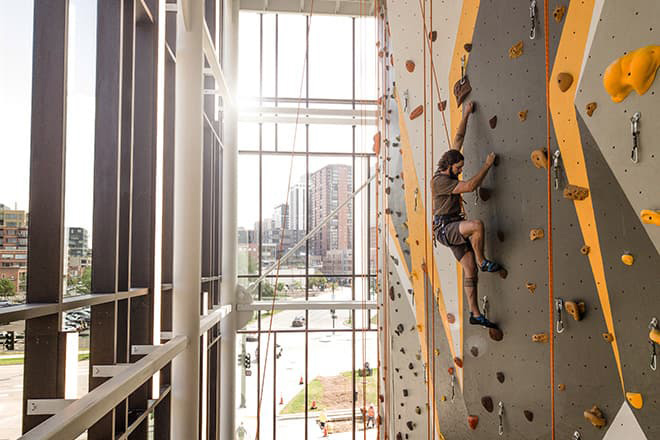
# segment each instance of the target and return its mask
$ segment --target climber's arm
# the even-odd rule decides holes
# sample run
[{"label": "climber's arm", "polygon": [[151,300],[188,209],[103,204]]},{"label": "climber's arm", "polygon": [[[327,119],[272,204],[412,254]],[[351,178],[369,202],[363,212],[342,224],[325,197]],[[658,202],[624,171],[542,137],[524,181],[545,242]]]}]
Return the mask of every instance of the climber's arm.
[{"label": "climber's arm", "polygon": [[462,193],[471,192],[480,186],[485,177],[492,166],[494,162],[495,158],[495,153],[490,153],[480,171],[474,176],[470,179],[466,181],[460,181],[453,190],[451,194],[458,194]]},{"label": "climber's arm", "polygon": [[470,114],[474,111],[475,105],[473,101],[469,101],[465,106],[462,118],[457,129],[455,137],[451,148],[457,150],[461,151],[466,131],[468,121]]}]

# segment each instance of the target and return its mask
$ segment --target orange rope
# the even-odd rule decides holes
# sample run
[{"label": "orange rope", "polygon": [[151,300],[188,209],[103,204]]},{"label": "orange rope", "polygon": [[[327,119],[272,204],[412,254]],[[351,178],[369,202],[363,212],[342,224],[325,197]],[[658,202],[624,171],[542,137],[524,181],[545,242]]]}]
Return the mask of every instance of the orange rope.
[{"label": "orange rope", "polygon": [[[432,368],[429,376],[432,389],[432,401],[429,410],[432,420],[432,439],[435,439],[436,419],[434,415],[436,402],[435,395],[436,384],[435,383],[435,351],[436,347],[435,336],[435,316],[436,306],[433,299],[435,298],[435,269],[434,250],[432,245],[431,250],[431,263],[430,267],[431,275],[431,327],[432,351],[429,349]],[[431,116],[431,160],[432,168],[435,163],[434,158],[435,143],[434,142],[434,112],[432,107]],[[433,0],[430,3],[430,28],[433,29]],[[433,62],[433,40],[430,43],[430,58]],[[434,94],[432,86],[430,89],[431,97],[430,101],[434,103]],[[425,204],[432,209],[432,200],[425,200]],[[425,182],[425,186],[428,187],[428,182]],[[424,235],[428,238],[428,234]],[[431,176],[434,176],[432,171]]]},{"label": "orange rope", "polygon": [[[555,373],[554,350],[554,294],[553,290],[554,284],[553,272],[552,209],[552,196],[551,167],[547,166],[547,212],[548,232],[547,236],[548,250],[548,299],[550,323],[550,370],[551,374],[550,378],[551,392],[551,439],[555,440]],[[548,0],[544,0],[545,68],[546,115],[546,150],[550,156],[550,138],[551,134],[550,113],[550,94],[549,83],[550,85],[549,72],[550,67],[549,60],[549,49]]]}]

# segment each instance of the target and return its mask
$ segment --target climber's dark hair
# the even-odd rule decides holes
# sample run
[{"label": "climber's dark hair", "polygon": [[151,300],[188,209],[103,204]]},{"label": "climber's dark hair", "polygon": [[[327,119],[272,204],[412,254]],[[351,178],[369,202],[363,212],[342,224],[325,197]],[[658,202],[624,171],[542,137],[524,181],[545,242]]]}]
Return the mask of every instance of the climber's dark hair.
[{"label": "climber's dark hair", "polygon": [[464,160],[464,157],[460,151],[451,149],[453,150],[449,150],[443,154],[438,163],[438,171],[444,171],[454,164]]}]

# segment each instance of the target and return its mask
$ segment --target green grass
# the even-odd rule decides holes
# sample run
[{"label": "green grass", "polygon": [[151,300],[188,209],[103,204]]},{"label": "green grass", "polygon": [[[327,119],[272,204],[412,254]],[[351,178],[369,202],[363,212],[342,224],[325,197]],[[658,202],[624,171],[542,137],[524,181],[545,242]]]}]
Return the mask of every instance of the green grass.
[{"label": "green grass", "polygon": [[[7,358],[0,358],[0,366],[7,365],[20,365],[24,363],[24,358],[22,354],[15,357]],[[79,353],[78,357],[78,361],[89,360],[89,355],[88,351],[83,353]]]},{"label": "green grass", "polygon": [[[316,401],[319,410],[326,409],[327,405],[324,399],[324,387],[319,379],[316,378],[308,384],[308,401],[311,406],[311,401]],[[289,401],[281,412],[281,414],[290,414],[301,413],[305,411],[305,394],[304,389],[298,393]],[[376,369],[372,369],[372,375],[366,378],[367,398],[367,405],[370,403],[375,404],[377,401],[377,380],[378,374]],[[362,400],[363,378],[356,375],[356,385],[360,398],[355,407],[361,406]],[[351,371],[339,373],[350,383],[352,375]],[[346,399],[349,403],[351,398],[351,392],[348,390]],[[350,409],[350,404],[346,407]]]}]

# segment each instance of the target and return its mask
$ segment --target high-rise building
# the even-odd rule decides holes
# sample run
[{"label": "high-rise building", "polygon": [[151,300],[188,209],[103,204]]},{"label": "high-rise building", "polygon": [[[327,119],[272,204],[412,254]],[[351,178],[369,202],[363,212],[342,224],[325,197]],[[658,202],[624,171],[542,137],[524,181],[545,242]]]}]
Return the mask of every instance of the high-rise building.
[{"label": "high-rise building", "polygon": [[82,257],[87,255],[88,251],[88,232],[85,228],[79,227],[68,227],[68,255],[71,257]]},{"label": "high-rise building", "polygon": [[28,227],[27,222],[28,217],[26,211],[16,210],[12,210],[7,206],[0,204],[0,279],[9,279],[14,285],[17,292],[23,292],[25,289],[27,270]]},{"label": "high-rise building", "polygon": [[[313,173],[309,176],[310,194],[310,229],[315,227],[335,209],[349,198],[353,191],[351,165],[328,165]],[[338,214],[322,227],[316,235],[311,239],[310,248],[310,254],[325,257],[329,250],[345,251],[345,260],[350,260],[350,252],[352,248],[352,202],[349,202],[344,209],[340,210]],[[335,252],[333,260],[337,260]]]},{"label": "high-rise building", "polygon": [[304,181],[292,185],[289,194],[289,229],[296,231],[306,231],[306,190]]}]

